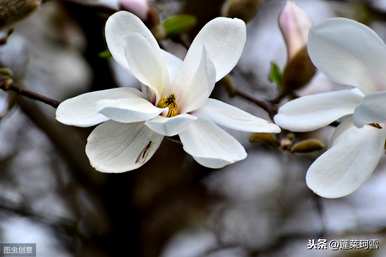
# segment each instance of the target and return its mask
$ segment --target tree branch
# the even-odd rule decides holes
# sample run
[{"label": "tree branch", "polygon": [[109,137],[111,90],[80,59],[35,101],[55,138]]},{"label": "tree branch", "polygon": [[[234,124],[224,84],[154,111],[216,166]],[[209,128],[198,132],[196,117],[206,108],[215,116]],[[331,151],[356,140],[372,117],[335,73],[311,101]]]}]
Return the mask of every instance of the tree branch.
[{"label": "tree branch", "polygon": [[276,107],[271,103],[268,101],[254,97],[254,96],[240,90],[236,88],[232,79],[230,76],[226,76],[222,81],[222,83],[227,92],[228,92],[229,96],[234,97],[236,96],[244,99],[258,106],[264,110],[269,114],[270,118],[273,118],[277,111]]},{"label": "tree branch", "polygon": [[53,108],[57,108],[59,106],[60,102],[56,100],[28,90],[22,88],[18,86],[10,79],[5,79],[4,77],[0,77],[0,89],[1,89],[7,92],[9,91],[14,92],[18,95],[34,100],[44,103],[53,107]]}]

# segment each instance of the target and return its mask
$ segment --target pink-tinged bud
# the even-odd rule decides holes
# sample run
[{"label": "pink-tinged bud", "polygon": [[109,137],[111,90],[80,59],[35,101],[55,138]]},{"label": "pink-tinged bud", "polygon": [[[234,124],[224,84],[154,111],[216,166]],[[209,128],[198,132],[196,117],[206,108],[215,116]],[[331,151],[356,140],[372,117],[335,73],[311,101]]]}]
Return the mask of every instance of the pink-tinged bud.
[{"label": "pink-tinged bud", "polygon": [[120,8],[132,12],[141,18],[141,19],[146,20],[149,12],[149,5],[147,0],[120,0]]},{"label": "pink-tinged bud", "polygon": [[308,36],[312,23],[311,21],[304,11],[295,4],[292,0],[288,0],[279,17],[279,26],[282,32],[286,44],[288,60],[284,70],[282,84],[282,94],[288,94],[300,89],[307,85],[312,79],[316,73],[316,69],[309,57],[306,46],[308,40]]},{"label": "pink-tinged bud", "polygon": [[296,56],[306,45],[308,38],[308,34],[311,27],[312,23],[310,19],[303,10],[296,5],[292,0],[288,0],[285,7],[280,14],[279,19],[279,26],[284,38],[287,47],[288,59],[290,60]]}]

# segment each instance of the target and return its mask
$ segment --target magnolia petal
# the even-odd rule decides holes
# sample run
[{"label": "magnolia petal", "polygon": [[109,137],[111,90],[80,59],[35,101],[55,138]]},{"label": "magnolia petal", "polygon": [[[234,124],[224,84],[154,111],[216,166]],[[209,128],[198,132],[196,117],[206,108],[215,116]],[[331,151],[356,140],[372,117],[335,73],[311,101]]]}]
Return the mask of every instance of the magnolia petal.
[{"label": "magnolia petal", "polygon": [[160,108],[156,107],[144,98],[131,96],[123,99],[116,99],[102,100],[98,101],[97,106],[98,112],[102,114],[106,117],[112,120],[123,123],[132,123],[144,121],[151,119],[157,116],[163,112],[166,108]]},{"label": "magnolia petal", "polygon": [[312,28],[309,35],[308,48],[309,54],[316,67],[337,83],[359,87],[362,91],[367,93],[376,90],[386,89],[386,46],[380,37],[372,30],[366,26],[355,21],[343,18],[334,18]]},{"label": "magnolia petal", "polygon": [[207,49],[209,58],[214,64],[216,72],[216,81],[218,81],[230,72],[237,64],[240,58],[246,42],[246,26],[243,20],[220,17],[212,20],[206,24],[198,34],[192,43],[188,51],[184,61],[190,71],[195,71],[201,62],[200,58],[203,47]]},{"label": "magnolia petal", "polygon": [[281,127],[296,132],[303,132],[315,130],[323,127],[342,117],[353,113],[355,109],[361,102],[364,96],[359,89],[352,89],[348,90],[342,90],[306,96],[297,99],[289,102],[281,107],[278,113],[274,118],[275,123]]},{"label": "magnolia petal", "polygon": [[239,142],[226,132],[213,123],[203,119],[198,119],[192,122],[184,131],[179,134],[184,150],[194,158],[197,162],[206,167],[211,168],[221,168],[225,166],[244,159],[248,156],[244,148]]},{"label": "magnolia petal", "polygon": [[309,188],[322,197],[331,198],[339,198],[350,194],[360,187],[369,177],[373,172],[384,153],[385,130],[377,129],[370,126],[366,126],[362,128],[358,128],[351,126],[339,135],[331,148],[317,159],[310,167],[306,176],[306,182]]},{"label": "magnolia petal", "polygon": [[174,136],[178,134],[184,130],[191,122],[197,119],[195,116],[188,114],[180,114],[180,115],[173,117],[170,118],[162,116],[158,116],[153,119],[149,120],[145,123],[148,127],[157,133],[166,136]]},{"label": "magnolia petal", "polygon": [[81,127],[86,127],[93,126],[109,119],[107,117],[98,112],[97,102],[101,100],[113,99],[128,98],[137,98],[141,97],[141,93],[136,89],[125,87],[121,88],[117,88],[87,93],[66,100],[61,103],[58,107],[56,111],[56,119],[60,122],[67,125],[71,125]]},{"label": "magnolia petal", "polygon": [[352,114],[341,119],[340,122],[339,126],[335,129],[332,137],[331,140],[330,146],[332,146],[337,142],[339,142],[338,138],[342,135],[349,129],[353,126],[353,119]]},{"label": "magnolia petal", "polygon": [[209,98],[207,104],[200,108],[195,114],[199,117],[209,119],[222,126],[233,129],[241,131],[249,132],[268,133],[280,133],[280,128],[276,125],[261,118],[259,118],[231,105],[230,105],[218,100]]},{"label": "magnolia petal", "polygon": [[[208,58],[207,53],[204,47],[201,53],[201,61],[195,73],[192,73],[192,71],[185,70],[180,74],[176,80],[177,86],[176,92],[180,93],[177,97],[178,104],[181,108],[181,112],[185,113],[190,112],[197,109],[205,104],[213,89],[215,85],[216,73],[214,66],[210,59]],[[194,75],[190,80],[185,76],[189,73]]]},{"label": "magnolia petal", "polygon": [[143,36],[137,33],[132,33],[126,37],[127,41],[126,55],[128,64],[132,73],[139,81],[148,86],[155,92],[158,97],[161,93],[165,85],[169,84],[169,76],[166,62],[162,53],[159,48],[156,48],[149,43]]},{"label": "magnolia petal", "polygon": [[86,148],[86,153],[92,166],[97,170],[101,172],[112,173],[119,173],[137,169],[146,163],[154,154],[160,145],[163,137],[155,133],[146,127],[143,123],[127,124],[118,123],[113,121],[108,121],[95,128],[88,138]]},{"label": "magnolia petal", "polygon": [[386,92],[381,92],[383,93],[379,93],[368,95],[365,97],[361,105],[357,107],[354,113],[354,122],[356,126],[361,127],[367,124],[374,123],[386,123]]},{"label": "magnolia petal", "polygon": [[131,13],[124,11],[119,11],[110,16],[107,20],[105,29],[106,41],[109,49],[114,59],[121,65],[125,67],[129,70],[131,70],[130,66],[127,62],[125,53],[127,46],[127,36],[133,33],[138,33],[142,35],[148,42],[153,48],[159,48],[158,44],[156,40],[150,31],[138,17]]},{"label": "magnolia petal", "polygon": [[183,65],[183,61],[179,58],[174,55],[167,52],[163,50],[161,50],[165,60],[167,64],[167,67],[169,74],[170,81],[173,81],[176,77],[179,71],[180,72],[181,70]]}]

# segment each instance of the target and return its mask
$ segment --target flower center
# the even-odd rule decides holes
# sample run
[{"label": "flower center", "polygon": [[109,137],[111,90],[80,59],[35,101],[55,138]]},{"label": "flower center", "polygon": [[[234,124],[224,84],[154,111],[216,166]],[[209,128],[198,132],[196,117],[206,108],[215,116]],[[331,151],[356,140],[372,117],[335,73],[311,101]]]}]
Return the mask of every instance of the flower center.
[{"label": "flower center", "polygon": [[176,102],[176,98],[174,94],[172,94],[166,97],[164,95],[159,101],[157,105],[157,107],[161,108],[165,108],[168,107],[168,113],[165,115],[168,117],[172,117],[177,115],[178,113],[178,108]]}]

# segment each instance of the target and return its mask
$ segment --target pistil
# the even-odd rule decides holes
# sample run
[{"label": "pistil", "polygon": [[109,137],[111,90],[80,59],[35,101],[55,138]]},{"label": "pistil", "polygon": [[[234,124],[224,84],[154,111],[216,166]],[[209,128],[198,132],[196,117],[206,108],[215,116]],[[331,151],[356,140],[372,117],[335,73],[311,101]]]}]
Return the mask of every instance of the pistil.
[{"label": "pistil", "polygon": [[168,111],[166,115],[168,117],[172,117],[177,115],[178,113],[178,108],[176,102],[176,98],[174,94],[172,94],[166,97],[165,96],[160,99],[157,105],[157,107],[162,108],[168,108]]}]

